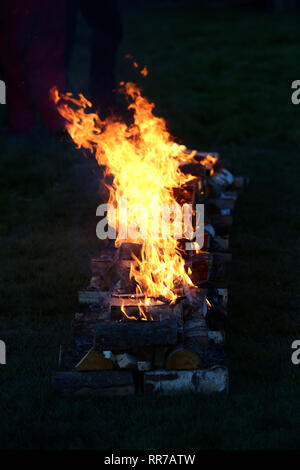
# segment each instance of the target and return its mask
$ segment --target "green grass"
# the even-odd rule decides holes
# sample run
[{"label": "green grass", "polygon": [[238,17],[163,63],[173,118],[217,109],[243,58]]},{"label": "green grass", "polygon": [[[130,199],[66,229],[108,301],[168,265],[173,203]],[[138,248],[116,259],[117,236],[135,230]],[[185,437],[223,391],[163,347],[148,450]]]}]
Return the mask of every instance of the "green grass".
[{"label": "green grass", "polygon": [[[125,36],[122,46],[122,54],[129,52],[150,69],[148,78],[137,77],[126,61],[120,61],[119,78],[137,80],[157,106],[157,112],[166,118],[173,135],[190,147],[219,151],[232,162],[236,172],[250,176],[251,184],[239,199],[235,212],[231,244],[234,259],[231,270],[230,318],[227,335],[227,349],[230,362],[230,392],[228,396],[183,395],[171,397],[145,397],[97,399],[60,398],[52,395],[50,381],[52,371],[56,370],[59,344],[69,339],[71,318],[78,309],[75,292],[88,281],[90,258],[98,252],[100,244],[95,235],[95,210],[101,199],[98,193],[97,169],[68,143],[42,135],[32,143],[23,138],[1,137],[0,179],[1,295],[0,339],[6,341],[8,351],[7,366],[0,366],[0,448],[85,449],[243,449],[298,448],[300,441],[300,368],[291,364],[291,342],[300,337],[298,256],[299,252],[299,193],[298,188],[300,128],[300,107],[291,105],[291,81],[300,78],[300,41],[299,18],[291,15],[273,15],[175,8],[125,16]],[[86,40],[80,39],[77,49],[79,59],[74,61],[74,88],[85,81],[79,63],[87,64]]]}]

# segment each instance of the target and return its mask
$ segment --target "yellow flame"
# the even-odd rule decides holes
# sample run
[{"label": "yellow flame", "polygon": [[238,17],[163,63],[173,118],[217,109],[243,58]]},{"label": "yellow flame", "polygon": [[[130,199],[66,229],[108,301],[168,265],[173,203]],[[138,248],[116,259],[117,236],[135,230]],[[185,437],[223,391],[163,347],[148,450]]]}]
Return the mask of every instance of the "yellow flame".
[{"label": "yellow flame", "polygon": [[[130,103],[128,108],[133,110],[134,122],[130,125],[113,118],[102,121],[98,115],[90,111],[92,104],[80,93],[78,99],[74,98],[70,92],[61,96],[56,88],[51,90],[52,97],[56,104],[59,112],[66,120],[66,129],[78,148],[89,149],[94,155],[98,163],[107,167],[107,171],[115,177],[110,188],[109,203],[117,208],[121,197],[126,197],[128,209],[137,203],[150,209],[164,205],[170,207],[176,203],[173,194],[173,188],[180,187],[193,177],[181,173],[179,166],[184,161],[191,161],[196,153],[188,154],[186,146],[175,143],[167,130],[165,121],[153,114],[154,104],[148,101],[134,83],[121,82],[119,91],[125,95]],[[115,246],[120,246],[124,241],[142,244],[141,258],[131,265],[130,276],[134,278],[138,286],[137,292],[145,294],[145,298],[161,296],[174,303],[177,297],[174,288],[184,285],[194,285],[185,269],[185,263],[179,250],[176,238],[161,238],[165,222],[161,222],[159,236],[152,236],[148,229],[148,239],[120,239],[119,235],[123,221],[118,219],[118,235]],[[132,222],[136,215],[128,214],[127,227]],[[141,318],[147,318],[146,314],[141,305],[140,310]],[[207,156],[207,164],[211,166],[213,157]],[[122,305],[122,312],[126,315],[125,307]]]}]

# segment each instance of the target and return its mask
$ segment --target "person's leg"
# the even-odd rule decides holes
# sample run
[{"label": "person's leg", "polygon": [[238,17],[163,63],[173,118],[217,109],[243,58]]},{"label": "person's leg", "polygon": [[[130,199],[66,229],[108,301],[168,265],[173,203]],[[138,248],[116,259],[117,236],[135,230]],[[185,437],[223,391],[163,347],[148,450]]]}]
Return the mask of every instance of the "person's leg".
[{"label": "person's leg", "polygon": [[33,129],[35,124],[35,109],[27,78],[24,58],[26,54],[29,40],[32,18],[28,12],[24,3],[20,6],[21,2],[12,0],[10,1],[2,1],[0,4],[1,25],[0,30],[0,56],[2,77],[6,86],[6,104],[8,115],[9,130],[18,133],[25,133]]},{"label": "person's leg", "polygon": [[27,68],[29,79],[37,101],[37,105],[45,125],[50,132],[57,132],[63,129],[64,124],[62,119],[58,113],[54,104],[50,99],[49,91],[54,85],[61,91],[65,92],[66,86],[65,45],[66,19],[66,5],[64,1],[52,0],[42,1],[37,7],[36,19],[32,34],[30,46],[28,51]]},{"label": "person's leg", "polygon": [[115,71],[118,49],[122,36],[122,23],[120,13],[117,5],[117,1],[98,1],[95,9],[95,3],[90,0],[81,0],[81,10],[86,20],[92,29],[91,40],[90,98],[100,111],[100,115],[104,118],[115,105],[115,94],[113,91],[116,87]]}]

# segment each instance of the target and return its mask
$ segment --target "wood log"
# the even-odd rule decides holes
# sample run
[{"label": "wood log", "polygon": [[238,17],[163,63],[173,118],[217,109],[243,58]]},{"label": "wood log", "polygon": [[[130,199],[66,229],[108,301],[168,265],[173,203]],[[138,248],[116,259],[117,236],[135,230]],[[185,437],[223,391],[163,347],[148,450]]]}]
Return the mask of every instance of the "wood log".
[{"label": "wood log", "polygon": [[141,244],[128,242],[123,242],[119,248],[119,260],[132,260],[134,256],[140,259],[142,246]]},{"label": "wood log", "polygon": [[101,320],[107,317],[107,311],[102,314],[91,312],[86,313],[76,313],[72,322],[71,328],[72,332],[72,346],[77,354],[80,356],[78,360],[84,356],[92,347],[94,343],[94,339],[96,323],[99,320]]},{"label": "wood log", "polygon": [[96,348],[101,350],[108,349],[113,351],[118,350],[128,350],[139,347],[162,345],[171,345],[176,344],[178,336],[178,328],[176,320],[150,321],[133,321],[126,322],[110,322],[100,321],[96,323],[95,344]]},{"label": "wood log", "polygon": [[131,370],[135,370],[137,369],[137,365],[138,359],[133,355],[129,353],[121,353],[123,354],[118,354],[115,356],[116,358],[117,363],[120,369]]},{"label": "wood log", "polygon": [[203,179],[206,177],[208,171],[206,167],[200,163],[186,162],[187,163],[182,163],[179,168],[181,172],[185,174],[189,174],[193,176],[196,176]]},{"label": "wood log", "polygon": [[146,372],[144,376],[144,390],[146,394],[157,393],[164,393],[169,394],[181,392],[191,392],[189,391],[204,393],[224,392],[228,390],[228,371],[226,367],[214,367],[207,369],[181,371],[161,370]]},{"label": "wood log", "polygon": [[190,344],[186,342],[185,343],[177,346],[169,352],[166,360],[165,367],[168,370],[191,370],[198,369],[202,368],[202,359],[197,348],[195,348],[193,343]]},{"label": "wood log", "polygon": [[88,372],[69,371],[65,372],[57,372],[52,375],[52,385],[54,392],[61,394],[69,394],[81,396],[83,395],[94,396],[104,396],[127,395],[131,395],[135,393],[134,383],[132,373],[125,371],[96,371]]},{"label": "wood log", "polygon": [[207,345],[208,339],[208,328],[204,316],[198,316],[198,317],[190,319],[184,322],[183,329],[184,339],[193,340],[203,347]]},{"label": "wood log", "polygon": [[75,368],[78,371],[92,371],[105,370],[109,370],[113,369],[113,364],[112,360],[106,358],[103,353],[97,350],[93,346],[87,353],[76,365]]}]

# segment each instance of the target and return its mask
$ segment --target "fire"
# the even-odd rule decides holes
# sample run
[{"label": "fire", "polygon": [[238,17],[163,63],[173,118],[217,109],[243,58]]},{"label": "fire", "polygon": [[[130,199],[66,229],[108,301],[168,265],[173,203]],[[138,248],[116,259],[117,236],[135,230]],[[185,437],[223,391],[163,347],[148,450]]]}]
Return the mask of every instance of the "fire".
[{"label": "fire", "polygon": [[[78,148],[89,149],[94,155],[99,165],[106,165],[108,173],[112,174],[114,178],[110,191],[109,203],[117,208],[121,197],[126,198],[128,207],[134,207],[137,203],[150,209],[160,207],[165,204],[170,207],[176,204],[172,188],[180,187],[192,178],[188,175],[184,175],[179,168],[181,161],[191,161],[194,153],[188,155],[186,147],[175,143],[167,130],[165,121],[153,114],[154,104],[148,101],[134,83],[121,82],[119,92],[124,93],[129,102],[128,108],[133,110],[133,124],[129,125],[111,117],[102,121],[99,116],[91,111],[92,104],[80,93],[78,99],[74,98],[70,92],[61,96],[56,88],[52,89],[51,93],[59,112],[66,119],[66,129]],[[120,246],[124,241],[142,244],[141,259],[135,258],[136,263],[132,263],[130,275],[137,282],[137,293],[144,295],[146,303],[150,297],[163,297],[173,304],[177,297],[175,288],[185,285],[194,286],[185,268],[185,264],[175,238],[162,238],[162,225],[158,234],[151,235],[151,230],[148,231],[148,239],[129,238],[125,240],[119,237],[126,229],[122,220],[118,220],[118,234],[115,246]],[[136,214],[131,214],[129,209],[128,214],[127,227],[135,218]],[[207,165],[212,166],[213,157],[207,156]],[[146,312],[140,307],[141,318],[147,318]],[[127,316],[123,307],[122,312]]]}]

